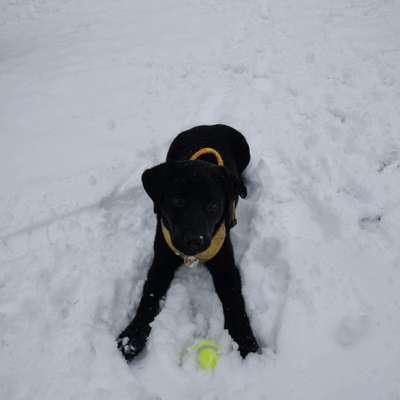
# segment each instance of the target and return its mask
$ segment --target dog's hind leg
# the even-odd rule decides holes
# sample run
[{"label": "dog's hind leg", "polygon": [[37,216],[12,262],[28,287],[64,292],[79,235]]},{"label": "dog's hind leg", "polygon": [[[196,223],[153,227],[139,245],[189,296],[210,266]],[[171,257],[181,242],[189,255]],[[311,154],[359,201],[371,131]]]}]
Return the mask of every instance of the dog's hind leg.
[{"label": "dog's hind leg", "polygon": [[233,340],[238,344],[240,355],[244,358],[251,352],[259,352],[260,350],[251,328],[248,316],[246,312],[242,289],[241,280],[239,271],[235,264],[232,246],[228,235],[219,253],[213,258],[206,263],[206,265],[211,274],[216,291],[222,303],[225,320],[225,327],[229,332]]}]

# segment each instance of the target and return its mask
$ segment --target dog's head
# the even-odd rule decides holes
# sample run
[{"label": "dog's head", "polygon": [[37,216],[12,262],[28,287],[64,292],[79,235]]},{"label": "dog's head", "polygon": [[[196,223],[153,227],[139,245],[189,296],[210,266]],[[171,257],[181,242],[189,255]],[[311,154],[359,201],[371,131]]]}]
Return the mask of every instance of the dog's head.
[{"label": "dog's head", "polygon": [[143,187],[154,202],[154,209],[170,232],[172,242],[177,249],[187,255],[194,255],[208,248],[212,238],[219,225],[230,217],[231,202],[239,196],[246,197],[246,189],[241,180],[225,168],[203,161],[197,160],[195,161],[179,161],[163,163],[145,171],[142,176]]}]

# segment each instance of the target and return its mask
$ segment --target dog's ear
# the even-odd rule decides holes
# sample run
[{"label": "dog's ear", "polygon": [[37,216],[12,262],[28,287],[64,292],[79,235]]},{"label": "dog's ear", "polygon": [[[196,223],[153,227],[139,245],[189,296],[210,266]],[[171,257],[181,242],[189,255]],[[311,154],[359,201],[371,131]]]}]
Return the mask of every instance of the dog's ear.
[{"label": "dog's ear", "polygon": [[167,163],[163,163],[151,168],[144,171],[142,175],[142,183],[144,188],[146,192],[153,201],[154,205],[154,212],[157,213],[158,212],[157,207],[160,203],[163,195],[165,193],[166,187],[168,183],[170,174],[170,165]]},{"label": "dog's ear", "polygon": [[248,144],[244,136],[238,131],[236,129],[230,128],[230,133],[229,137],[234,157],[239,173],[243,172],[245,168],[246,168],[250,161],[250,149]]},{"label": "dog's ear", "polygon": [[242,179],[224,167],[219,167],[218,169],[220,177],[223,179],[225,189],[230,199],[237,199],[238,196],[245,198],[247,195],[247,189],[242,180]]},{"label": "dog's ear", "polygon": [[243,198],[247,197],[247,190],[241,178],[236,175],[232,172],[224,167],[218,167],[219,178],[222,179],[225,191],[227,195],[227,205],[225,211],[225,216],[226,226],[230,229],[234,227],[237,223],[235,210],[239,196]]}]

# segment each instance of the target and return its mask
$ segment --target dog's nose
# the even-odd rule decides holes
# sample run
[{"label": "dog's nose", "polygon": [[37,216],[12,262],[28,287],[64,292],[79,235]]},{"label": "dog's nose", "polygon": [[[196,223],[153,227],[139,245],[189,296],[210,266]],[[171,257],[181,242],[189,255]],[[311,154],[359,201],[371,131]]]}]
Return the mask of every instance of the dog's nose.
[{"label": "dog's nose", "polygon": [[185,240],[185,245],[188,251],[192,253],[195,253],[200,251],[204,247],[205,241],[205,237],[202,235],[186,235]]}]

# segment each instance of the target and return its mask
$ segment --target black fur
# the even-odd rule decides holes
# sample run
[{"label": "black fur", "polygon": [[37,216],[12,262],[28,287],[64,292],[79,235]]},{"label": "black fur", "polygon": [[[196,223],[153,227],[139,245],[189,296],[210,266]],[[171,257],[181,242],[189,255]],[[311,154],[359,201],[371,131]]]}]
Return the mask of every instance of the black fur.
[{"label": "black fur", "polygon": [[[245,197],[247,193],[241,174],[251,159],[248,145],[242,134],[230,127],[222,125],[196,127],[177,135],[169,149],[166,162],[145,171],[142,177],[144,188],[153,201],[157,220],[157,225],[154,246],[154,258],[144,286],[141,300],[133,320],[118,338],[118,346],[128,362],[134,358],[144,347],[151,329],[150,325],[160,310],[160,301],[166,294],[176,270],[182,263],[182,258],[176,255],[166,244],[161,229],[161,220],[169,230],[175,247],[187,255],[197,254],[208,247],[212,237],[222,222],[226,224],[227,234],[223,246],[216,256],[205,263],[212,277],[215,288],[223,306],[226,328],[239,347],[240,354],[245,357],[251,352],[259,352],[259,347],[251,329],[242,294],[240,274],[235,264],[234,257],[229,231],[234,224],[232,204],[237,202],[238,196]],[[205,155],[197,160],[189,160],[192,154],[202,147],[210,147],[216,149],[221,155],[224,161],[224,167],[217,166],[214,155]]]}]

